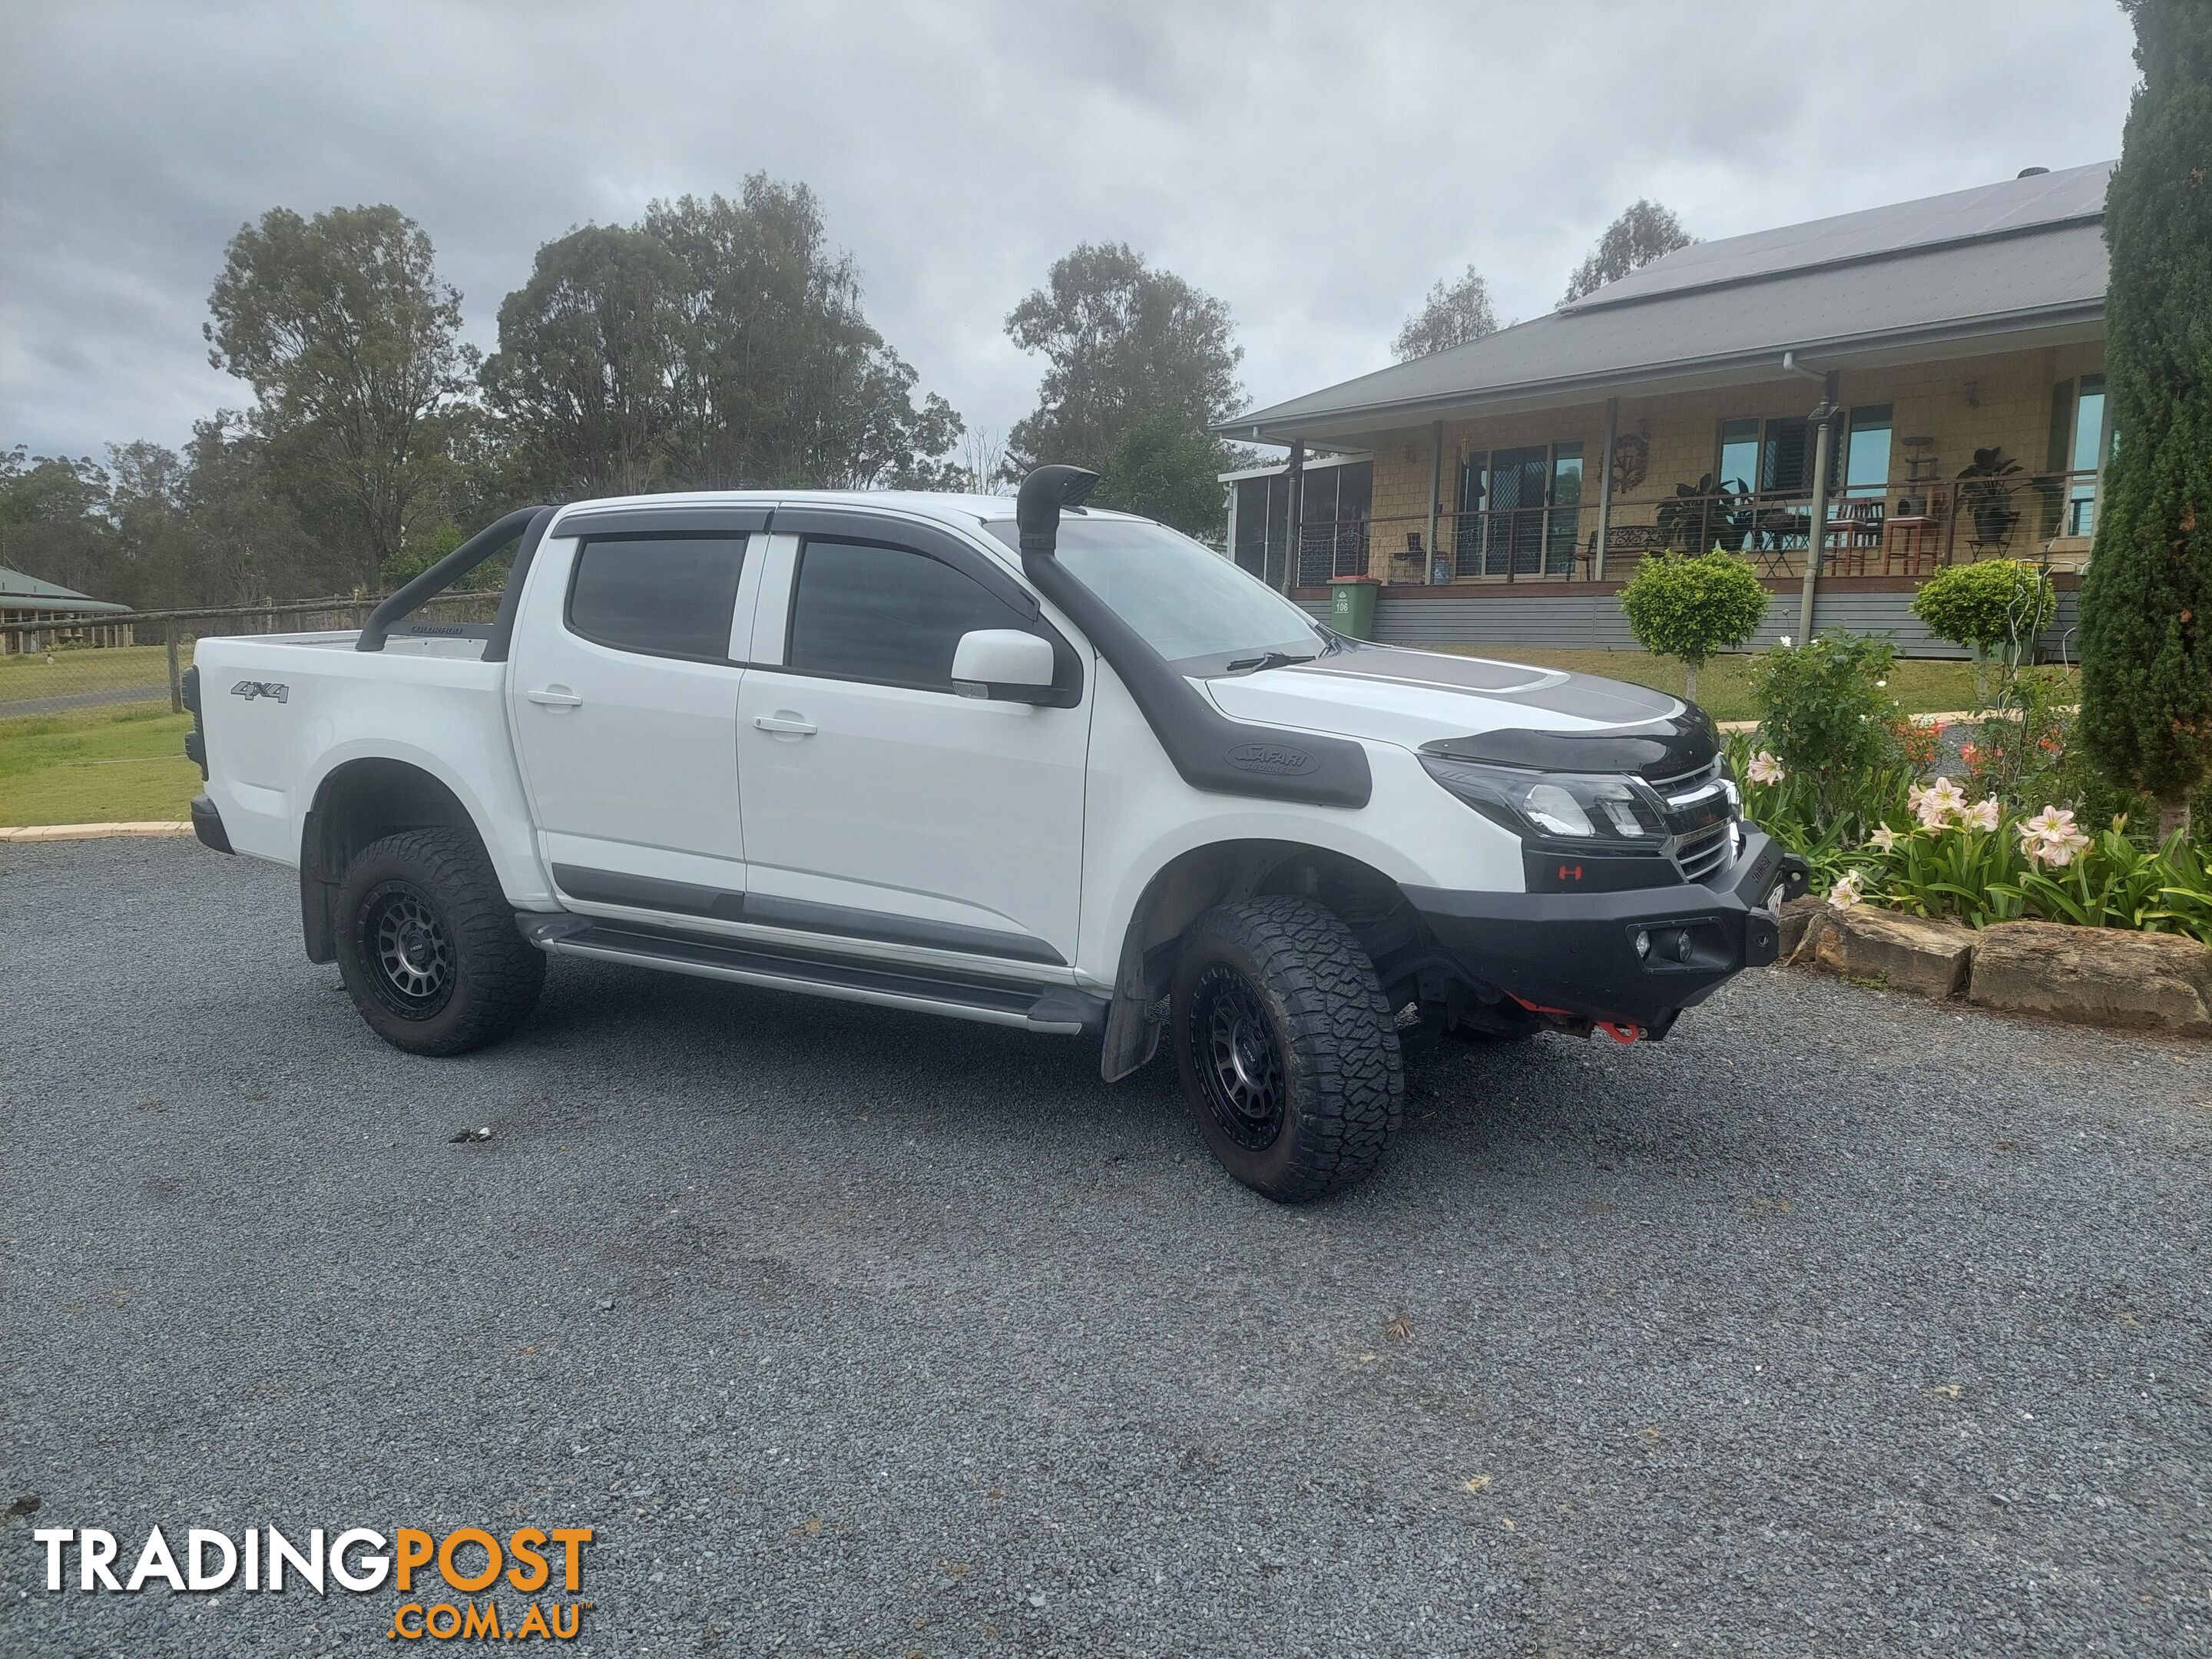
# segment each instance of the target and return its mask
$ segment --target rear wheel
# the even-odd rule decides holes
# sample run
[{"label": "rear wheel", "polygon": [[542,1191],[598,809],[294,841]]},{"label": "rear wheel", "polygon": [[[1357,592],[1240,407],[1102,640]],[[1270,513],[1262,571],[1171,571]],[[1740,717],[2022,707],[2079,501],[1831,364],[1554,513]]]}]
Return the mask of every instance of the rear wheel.
[{"label": "rear wheel", "polygon": [[1398,1123],[1403,1100],[1402,1066],[1395,1024],[1370,963],[1342,921],[1304,898],[1273,896],[1218,908],[1200,917],[1185,939],[1172,996],[1173,1031],[1182,1081],[1202,1135],[1218,1160],[1238,1180],[1279,1202],[1304,1201],[1349,1187],[1372,1170]]},{"label": "rear wheel", "polygon": [[526,1018],[538,1000],[545,969],[544,955],[522,937],[489,860],[473,836],[460,830],[433,829],[405,832],[375,842],[356,856],[340,884],[337,908],[338,960],[345,986],[366,1022],[392,1045],[415,1054],[453,1056],[507,1036]]}]

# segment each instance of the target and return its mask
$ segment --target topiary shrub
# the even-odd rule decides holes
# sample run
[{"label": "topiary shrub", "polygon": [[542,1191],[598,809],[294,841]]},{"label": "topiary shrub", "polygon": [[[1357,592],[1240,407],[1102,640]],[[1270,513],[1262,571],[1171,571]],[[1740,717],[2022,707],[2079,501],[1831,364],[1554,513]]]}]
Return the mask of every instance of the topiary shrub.
[{"label": "topiary shrub", "polygon": [[1717,547],[1694,558],[1666,554],[1644,558],[1620,595],[1621,607],[1632,633],[1639,644],[1656,654],[1677,658],[1686,664],[1686,696],[1694,701],[1699,667],[1717,650],[1747,641],[1765,616],[1769,596],[1747,563]]},{"label": "topiary shrub", "polygon": [[2056,595],[2040,571],[2019,561],[1997,559],[1949,567],[1937,573],[1918,589],[1911,602],[1911,611],[1936,637],[1968,647],[1975,657],[1977,701],[1985,705],[1988,700],[1986,665],[1993,658],[2008,669],[2016,668],[2031,653],[2035,637],[2049,626],[2056,613]]}]

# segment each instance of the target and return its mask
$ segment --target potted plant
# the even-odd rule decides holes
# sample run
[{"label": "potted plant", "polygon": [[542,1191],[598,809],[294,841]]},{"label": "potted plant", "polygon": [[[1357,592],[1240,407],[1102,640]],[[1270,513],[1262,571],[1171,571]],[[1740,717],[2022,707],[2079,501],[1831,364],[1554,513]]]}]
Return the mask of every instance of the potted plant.
[{"label": "potted plant", "polygon": [[1733,491],[1710,472],[1692,483],[1677,483],[1674,499],[1661,503],[1654,520],[1663,546],[1697,556],[1717,547],[1730,552],[1741,551],[1751,526],[1747,496]]},{"label": "potted plant", "polygon": [[2001,545],[2008,541],[2021,514],[2010,504],[2022,470],[2019,462],[2006,456],[2000,447],[1975,449],[1972,462],[1958,474],[1958,507],[1968,514],[1974,527],[1975,542]]}]

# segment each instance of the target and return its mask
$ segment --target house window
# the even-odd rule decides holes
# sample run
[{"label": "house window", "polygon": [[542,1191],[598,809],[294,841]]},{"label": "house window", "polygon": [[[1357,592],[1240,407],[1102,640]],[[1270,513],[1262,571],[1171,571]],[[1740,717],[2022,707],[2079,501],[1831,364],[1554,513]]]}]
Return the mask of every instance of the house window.
[{"label": "house window", "polygon": [[1809,486],[1812,427],[1804,416],[1729,420],[1721,422],[1717,480],[1724,489],[1784,495],[1802,495]]},{"label": "house window", "polygon": [[1719,459],[1716,477],[1722,489],[1740,493],[1750,493],[1759,475],[1759,422],[1755,419],[1739,419],[1721,422]]},{"label": "house window", "polygon": [[1811,424],[1804,416],[1769,419],[1765,424],[1760,458],[1760,491],[1765,494],[1790,495],[1803,492],[1809,485],[1811,444]]},{"label": "house window", "polygon": [[1889,478],[1893,407],[1887,404],[1854,407],[1850,410],[1844,482],[1847,494],[1866,499],[1884,499]]},{"label": "house window", "polygon": [[2069,459],[2072,477],[2069,480],[2066,533],[2075,536],[2094,535],[2097,501],[2098,474],[2110,453],[2105,376],[2100,374],[2081,375],[2074,404],[2072,440]]}]

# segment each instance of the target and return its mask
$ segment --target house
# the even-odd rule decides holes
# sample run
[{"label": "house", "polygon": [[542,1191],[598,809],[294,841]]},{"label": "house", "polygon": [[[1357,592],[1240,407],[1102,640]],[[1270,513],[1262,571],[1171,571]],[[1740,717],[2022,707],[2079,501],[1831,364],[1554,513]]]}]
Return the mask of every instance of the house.
[{"label": "house", "polygon": [[1909,615],[1912,589],[1944,564],[1991,556],[2027,558],[2050,569],[2061,606],[2045,651],[2065,649],[2112,440],[2104,385],[2104,195],[2112,163],[2100,163],[1686,247],[1555,311],[1473,342],[1240,416],[1216,428],[1231,441],[1290,446],[1289,461],[1230,475],[1230,550],[1240,563],[1312,605],[1332,577],[1365,574],[1382,580],[1376,632],[1385,641],[1583,646],[1630,645],[1615,596],[1644,552],[1720,545],[1745,556],[1775,596],[1759,640],[1830,626],[1894,633],[1906,654],[1957,655]]},{"label": "house", "polygon": [[131,606],[95,599],[70,588],[0,565],[0,656],[48,647],[62,640],[85,640],[101,644],[131,644],[131,624],[103,624],[97,619],[129,613]]}]

